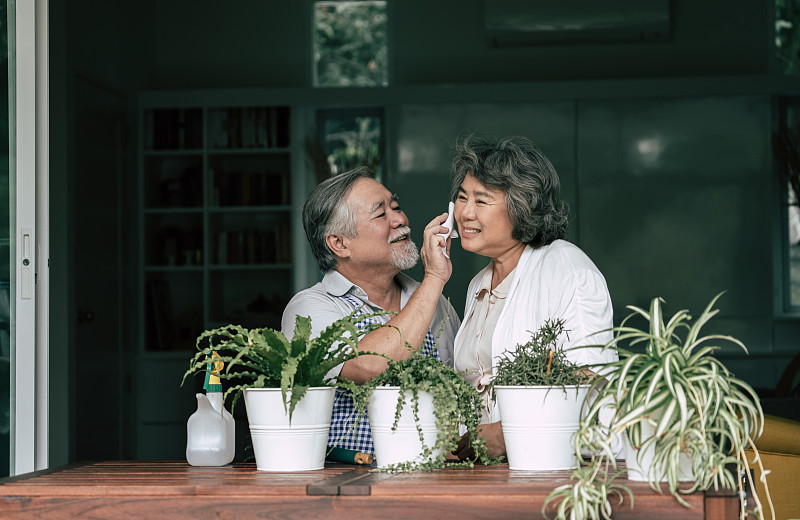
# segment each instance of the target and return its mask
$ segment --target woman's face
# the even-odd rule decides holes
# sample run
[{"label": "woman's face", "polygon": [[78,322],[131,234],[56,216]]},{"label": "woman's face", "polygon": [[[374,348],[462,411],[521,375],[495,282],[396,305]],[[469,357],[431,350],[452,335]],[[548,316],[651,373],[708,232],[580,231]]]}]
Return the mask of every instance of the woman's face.
[{"label": "woman's face", "polygon": [[461,244],[464,249],[488,257],[497,258],[519,246],[520,242],[511,237],[513,227],[507,212],[504,191],[484,186],[472,176],[468,174],[464,179],[459,189],[454,210],[454,219],[458,226]]}]

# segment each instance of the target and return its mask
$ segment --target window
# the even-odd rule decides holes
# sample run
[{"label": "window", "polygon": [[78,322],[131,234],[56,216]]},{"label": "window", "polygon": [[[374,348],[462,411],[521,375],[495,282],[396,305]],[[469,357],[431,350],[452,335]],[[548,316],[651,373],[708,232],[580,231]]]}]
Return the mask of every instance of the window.
[{"label": "window", "polygon": [[782,229],[783,251],[783,267],[784,309],[792,313],[800,312],[800,206],[798,202],[800,198],[800,98],[783,98],[780,103],[780,116],[779,129],[774,138],[776,165],[781,175],[783,209],[781,218],[785,224]]},{"label": "window", "polygon": [[779,70],[785,74],[800,74],[800,0],[775,0],[775,36],[776,54]]},{"label": "window", "polygon": [[318,141],[315,145],[312,155],[319,180],[351,169],[358,166],[367,166],[375,172],[378,180],[382,179],[384,167],[384,149],[383,108],[353,108],[351,109],[341,109],[319,110],[317,114]]},{"label": "window", "polygon": [[388,82],[387,22],[386,1],[319,1],[314,3],[314,86],[331,87],[365,87],[386,86]]}]

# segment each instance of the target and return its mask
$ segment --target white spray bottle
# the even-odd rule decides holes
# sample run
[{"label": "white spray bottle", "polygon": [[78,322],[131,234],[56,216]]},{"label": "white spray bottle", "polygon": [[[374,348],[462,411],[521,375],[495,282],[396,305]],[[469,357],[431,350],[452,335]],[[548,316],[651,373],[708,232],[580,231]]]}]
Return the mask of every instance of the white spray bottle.
[{"label": "white spray bottle", "polygon": [[235,451],[235,423],[233,417],[224,407],[221,381],[218,376],[224,365],[222,361],[214,361],[220,357],[215,351],[212,355],[212,362],[208,364],[204,386],[207,394],[197,393],[197,411],[190,416],[187,423],[187,442],[186,455],[188,463],[194,466],[220,466],[228,464],[233,460]]}]

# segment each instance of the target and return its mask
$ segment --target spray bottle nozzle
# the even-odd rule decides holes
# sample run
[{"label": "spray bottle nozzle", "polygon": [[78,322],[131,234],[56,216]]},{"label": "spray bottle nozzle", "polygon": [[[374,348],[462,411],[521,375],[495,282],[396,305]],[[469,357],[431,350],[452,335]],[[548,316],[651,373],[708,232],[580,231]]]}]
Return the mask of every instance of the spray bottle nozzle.
[{"label": "spray bottle nozzle", "polygon": [[207,368],[203,387],[206,392],[222,392],[222,387],[219,375],[224,366],[224,362],[220,360],[215,360],[215,358],[222,358],[215,350],[212,354],[211,360],[207,364]]}]

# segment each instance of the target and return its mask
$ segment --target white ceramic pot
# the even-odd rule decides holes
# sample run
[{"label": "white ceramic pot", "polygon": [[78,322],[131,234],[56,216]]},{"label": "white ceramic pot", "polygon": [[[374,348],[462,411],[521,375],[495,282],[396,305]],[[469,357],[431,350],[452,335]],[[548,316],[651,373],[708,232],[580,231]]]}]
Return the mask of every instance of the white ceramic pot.
[{"label": "white ceramic pot", "polygon": [[324,467],[335,387],[313,387],[308,389],[304,397],[297,403],[290,422],[288,413],[285,409],[280,389],[244,389],[244,396],[252,442],[258,470],[284,472],[305,471],[321,469]]},{"label": "white ceramic pot", "polygon": [[578,463],[572,444],[572,437],[578,429],[583,403],[588,391],[588,386],[569,386],[563,387],[539,386],[496,386],[495,390],[502,423],[502,427],[509,467],[514,470],[559,470],[576,468]]},{"label": "white ceramic pot", "polygon": [[[663,482],[667,481],[665,477],[658,478],[664,473],[653,466],[654,452],[655,448],[653,443],[645,444],[642,449],[633,447],[626,434],[624,439],[625,455],[625,459],[629,480],[653,482],[657,480]],[[679,467],[678,480],[682,482],[694,480],[690,456],[686,453],[679,454]],[[652,437],[655,432],[655,426],[646,421],[642,423],[642,438],[645,439]]]},{"label": "white ceramic pot", "polygon": [[[378,387],[374,389],[368,403],[368,412],[374,447],[376,464],[381,467],[407,462],[424,462],[421,456],[425,447],[432,447],[436,442],[438,434],[434,413],[433,396],[427,392],[418,392],[418,415],[425,444],[421,443],[412,407],[412,395],[408,393],[404,394],[403,408],[397,427],[393,429],[397,404],[400,397],[400,388],[396,387]],[[442,449],[433,453],[428,460],[434,460],[442,456]]]}]

